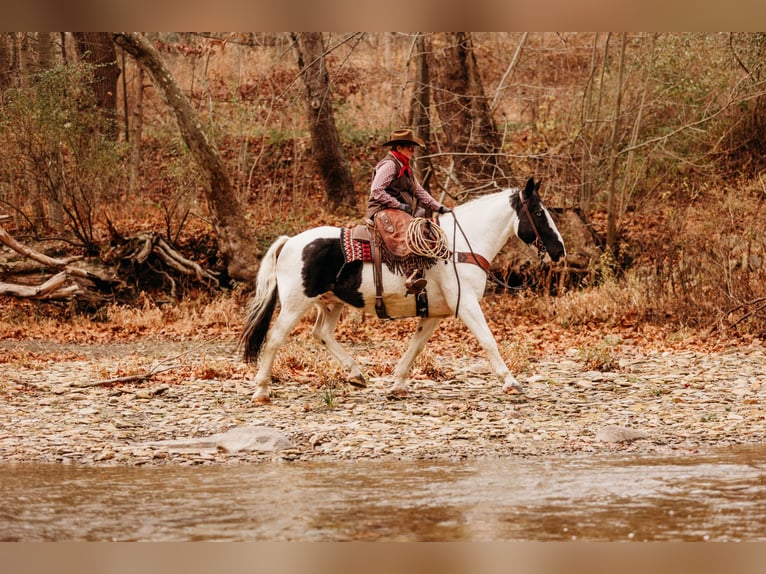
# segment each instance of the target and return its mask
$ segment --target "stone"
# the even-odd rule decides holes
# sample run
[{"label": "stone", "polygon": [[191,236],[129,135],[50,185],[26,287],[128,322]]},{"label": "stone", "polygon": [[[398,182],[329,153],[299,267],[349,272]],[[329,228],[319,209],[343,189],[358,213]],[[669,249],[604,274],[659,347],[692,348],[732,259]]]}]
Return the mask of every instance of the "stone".
[{"label": "stone", "polygon": [[241,451],[252,451],[275,452],[281,450],[295,448],[294,444],[284,435],[275,429],[264,427],[243,426],[233,428],[226,432],[199,438],[187,438],[158,441],[147,443],[148,446],[159,447],[167,447],[170,451],[201,452],[220,449],[225,452],[235,453]]},{"label": "stone", "polygon": [[[671,350],[666,353],[638,346],[613,348],[622,366],[616,373],[588,372],[563,343],[530,359],[529,372],[519,368],[518,380],[526,380],[525,395],[505,396],[487,362],[453,349],[440,355],[438,336],[428,343],[440,370],[440,377],[423,376],[415,365],[410,399],[389,402],[386,396],[392,377],[367,377],[372,383],[364,390],[335,386],[335,404],[329,409],[316,386],[283,377],[273,385],[273,404],[261,408],[252,405],[249,383],[252,367],[232,361],[225,353],[184,355],[184,367],[138,384],[127,383],[108,387],[79,387],[69,383],[103,379],[105,373],[142,370],[152,358],[178,355],[189,343],[127,343],[119,346],[75,344],[69,347],[73,360],[64,355],[44,364],[31,360],[0,362],[0,384],[4,384],[0,412],[0,459],[9,463],[65,461],[85,465],[235,464],[268,461],[298,461],[383,460],[390,457],[417,460],[459,460],[594,452],[629,443],[632,453],[664,453],[766,442],[764,352],[734,347],[724,352]],[[190,378],[188,374],[227,361],[219,380]],[[13,346],[13,353],[37,352],[32,341],[0,341],[0,352]],[[376,361],[374,374],[387,373]],[[221,343],[227,349],[234,347],[234,339]]]},{"label": "stone", "polygon": [[628,428],[615,425],[609,425],[600,429],[596,434],[596,440],[604,442],[614,443],[631,442],[636,440],[648,438],[648,433],[637,429]]}]

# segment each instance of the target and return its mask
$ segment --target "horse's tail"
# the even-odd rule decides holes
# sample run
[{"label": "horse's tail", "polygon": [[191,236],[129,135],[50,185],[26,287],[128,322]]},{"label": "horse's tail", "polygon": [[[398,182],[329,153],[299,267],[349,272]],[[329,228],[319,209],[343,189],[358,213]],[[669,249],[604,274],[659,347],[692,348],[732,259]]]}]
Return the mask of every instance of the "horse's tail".
[{"label": "horse's tail", "polygon": [[256,362],[267,334],[277,301],[278,293],[276,266],[278,257],[284,245],[290,238],[286,236],[279,236],[271,246],[262,259],[257,276],[255,293],[249,307],[244,329],[239,341],[243,351],[243,360],[248,363]]}]

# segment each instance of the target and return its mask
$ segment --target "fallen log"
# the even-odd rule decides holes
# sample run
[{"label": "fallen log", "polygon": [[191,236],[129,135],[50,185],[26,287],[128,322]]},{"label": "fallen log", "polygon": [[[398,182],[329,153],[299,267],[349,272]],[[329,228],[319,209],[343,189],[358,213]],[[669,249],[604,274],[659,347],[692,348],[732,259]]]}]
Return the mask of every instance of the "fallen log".
[{"label": "fallen log", "polygon": [[[209,281],[217,287],[220,285],[217,273],[204,269],[197,263],[190,260],[182,255],[165,241],[159,234],[146,232],[126,240],[122,244],[111,257],[141,265],[150,265],[149,260],[152,255],[177,272],[187,276],[192,276],[201,281]],[[155,273],[162,274],[163,273],[154,268]]]},{"label": "fallen log", "polygon": [[94,308],[106,301],[121,298],[132,300],[136,293],[144,289],[143,284],[152,282],[152,276],[159,276],[170,286],[171,296],[176,298],[177,277],[190,277],[218,288],[220,284],[217,273],[208,270],[184,256],[155,233],[141,233],[129,239],[122,238],[119,246],[97,260],[86,261],[79,255],[68,257],[52,257],[13,237],[0,226],[0,246],[6,246],[5,257],[0,257],[0,295],[50,301],[75,300],[81,307]]},{"label": "fallen log", "polygon": [[80,287],[76,284],[64,285],[70,280],[67,271],[62,271],[53,276],[42,284],[37,286],[3,282],[0,282],[0,294],[5,295],[10,295],[22,298],[60,300],[69,298],[79,291]]}]

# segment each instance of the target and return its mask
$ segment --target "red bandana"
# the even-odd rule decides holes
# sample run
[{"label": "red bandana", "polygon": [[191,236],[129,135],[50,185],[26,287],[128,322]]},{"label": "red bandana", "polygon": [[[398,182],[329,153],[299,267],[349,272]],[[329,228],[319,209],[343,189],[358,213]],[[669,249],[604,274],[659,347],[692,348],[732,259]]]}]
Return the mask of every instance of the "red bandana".
[{"label": "red bandana", "polygon": [[411,176],[411,171],[409,163],[410,163],[408,158],[399,152],[395,150],[391,150],[392,155],[398,160],[402,163],[402,168],[401,168],[397,177],[401,177],[405,173]]}]

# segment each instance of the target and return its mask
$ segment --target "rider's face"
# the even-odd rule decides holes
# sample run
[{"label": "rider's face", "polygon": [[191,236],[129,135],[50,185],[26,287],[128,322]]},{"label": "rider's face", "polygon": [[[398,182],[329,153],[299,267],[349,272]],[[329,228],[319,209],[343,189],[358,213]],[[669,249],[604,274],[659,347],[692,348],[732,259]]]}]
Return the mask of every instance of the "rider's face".
[{"label": "rider's face", "polygon": [[412,158],[414,154],[415,145],[414,144],[410,145],[401,145],[397,146],[398,151],[403,155],[409,159],[413,159]]}]

